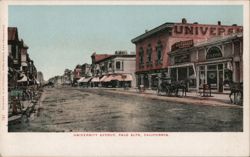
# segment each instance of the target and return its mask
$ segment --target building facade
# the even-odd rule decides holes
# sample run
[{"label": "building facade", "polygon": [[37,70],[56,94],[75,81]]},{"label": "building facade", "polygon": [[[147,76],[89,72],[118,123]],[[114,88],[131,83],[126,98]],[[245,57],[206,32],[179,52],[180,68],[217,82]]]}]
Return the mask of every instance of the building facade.
[{"label": "building facade", "polygon": [[[235,82],[243,82],[243,33],[236,33],[231,35],[216,37],[212,38],[206,41],[200,42],[185,48],[174,49],[169,53],[170,61],[170,66],[169,66],[171,78],[178,81],[183,80],[189,80],[188,85],[190,89],[194,89],[198,90],[201,89],[203,84],[211,84],[211,89],[215,92],[227,92],[228,86],[223,84],[224,80],[231,80]],[[184,40],[181,45],[189,45]]]},{"label": "building facade", "polygon": [[96,68],[93,69],[93,78],[91,81],[93,86],[115,87],[124,87],[125,85],[129,87],[135,87],[135,57],[137,57],[133,54],[129,54],[125,51],[116,51],[115,54],[111,55],[105,55],[105,57],[94,62],[95,64],[91,66]]},{"label": "building facade", "polygon": [[34,64],[33,60],[30,59],[28,52],[28,47],[21,38],[20,40],[18,34],[18,29],[15,27],[8,27],[8,87],[10,88],[19,87],[26,88],[33,85],[37,85],[38,81],[37,80],[37,70]]},{"label": "building facade", "polygon": [[220,20],[217,25],[198,24],[197,22],[193,23],[187,23],[187,19],[182,19],[182,23],[166,23],[151,30],[147,31],[143,34],[131,40],[136,46],[136,73],[137,85],[143,85],[147,88],[157,88],[160,82],[160,77],[170,77],[170,72],[168,67],[170,64],[168,53],[172,51],[172,46],[178,42],[192,40],[193,44],[200,42],[205,41],[211,38],[219,36],[224,36],[243,31],[242,26],[233,25],[231,26],[221,25]]}]

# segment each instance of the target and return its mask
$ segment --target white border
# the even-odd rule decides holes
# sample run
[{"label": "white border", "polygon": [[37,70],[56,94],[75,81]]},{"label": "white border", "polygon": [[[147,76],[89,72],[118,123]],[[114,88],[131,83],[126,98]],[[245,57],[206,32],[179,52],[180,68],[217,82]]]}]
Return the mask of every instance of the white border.
[{"label": "white border", "polygon": [[[7,24],[8,18],[7,9],[8,5],[163,5],[161,4],[173,5],[244,5],[244,74],[244,122],[244,132],[228,133],[206,133],[208,132],[200,133],[167,133],[170,135],[166,137],[81,137],[74,137],[72,133],[8,133],[6,125],[8,120],[6,118],[3,124],[1,120],[0,147],[0,153],[4,156],[84,156],[148,156],[249,156],[249,87],[249,73],[249,5],[249,1],[0,1],[1,9],[1,29],[0,27],[1,35],[0,41],[1,49],[5,44],[5,53],[0,54],[1,63],[0,70],[0,83],[3,85],[3,80],[7,80],[7,75],[3,75],[3,68],[7,70],[7,64],[2,65],[3,57],[7,62],[7,40],[3,42],[2,29],[5,23],[5,33],[7,32]],[[2,96],[3,86],[1,86],[1,104],[2,102]],[[7,86],[5,81],[4,88],[6,94]],[[4,97],[4,103],[7,104],[7,97]],[[5,34],[5,38],[6,40],[7,34]],[[0,114],[3,113],[1,109]],[[7,115],[7,109],[5,113]]]}]

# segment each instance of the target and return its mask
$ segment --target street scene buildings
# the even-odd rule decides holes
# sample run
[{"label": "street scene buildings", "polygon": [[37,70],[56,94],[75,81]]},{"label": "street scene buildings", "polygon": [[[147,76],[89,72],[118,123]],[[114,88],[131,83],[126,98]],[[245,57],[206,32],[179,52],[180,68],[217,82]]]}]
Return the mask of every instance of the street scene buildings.
[{"label": "street scene buildings", "polygon": [[[28,53],[29,48],[18,35],[18,27],[8,27],[8,42],[9,46],[8,65],[8,84],[10,96],[9,101],[9,131],[107,131],[143,132],[176,131],[243,131],[243,118],[242,114],[243,102],[243,27],[236,24],[225,25],[220,21],[215,24],[201,24],[189,21],[183,17],[179,22],[168,22],[149,30],[139,36],[135,36],[128,42],[135,45],[135,51],[129,52],[125,50],[115,50],[109,53],[94,52],[88,56],[81,54],[84,58],[89,58],[90,62],[75,63],[72,69],[68,68],[45,81],[42,72],[37,70]],[[25,105],[27,100],[33,100],[30,105]],[[22,105],[18,109],[18,104]]]},{"label": "street scene buildings", "polygon": [[9,111],[9,116],[13,116],[22,113],[25,106],[24,103],[27,104],[34,100],[39,98],[41,92],[39,92],[40,88],[44,82],[43,76],[42,72],[38,72],[34,64],[34,62],[29,56],[28,51],[29,47],[25,44],[23,39],[19,38],[18,31],[17,27],[9,27],[8,30],[8,81]]}]

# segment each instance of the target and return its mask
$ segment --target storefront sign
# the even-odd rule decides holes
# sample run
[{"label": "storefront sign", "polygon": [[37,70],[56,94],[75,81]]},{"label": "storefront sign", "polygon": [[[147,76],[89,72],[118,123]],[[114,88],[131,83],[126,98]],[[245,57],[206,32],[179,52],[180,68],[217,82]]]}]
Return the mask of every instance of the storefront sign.
[{"label": "storefront sign", "polygon": [[210,48],[207,54],[206,58],[209,59],[217,58],[222,57],[222,54],[219,48],[217,47],[214,47]]},{"label": "storefront sign", "polygon": [[243,32],[243,31],[242,27],[238,26],[231,27],[215,26],[204,26],[186,25],[176,25],[174,28],[174,33],[176,34],[193,35],[218,35],[229,34],[227,35],[234,33]]},{"label": "storefront sign", "polygon": [[185,54],[183,55],[175,56],[174,61],[175,59],[175,64],[181,63],[190,62],[190,55],[189,54]]},{"label": "storefront sign", "polygon": [[193,40],[189,40],[185,41],[181,41],[176,43],[172,45],[171,50],[173,51],[179,49],[187,48],[192,47],[194,43],[193,44]]}]

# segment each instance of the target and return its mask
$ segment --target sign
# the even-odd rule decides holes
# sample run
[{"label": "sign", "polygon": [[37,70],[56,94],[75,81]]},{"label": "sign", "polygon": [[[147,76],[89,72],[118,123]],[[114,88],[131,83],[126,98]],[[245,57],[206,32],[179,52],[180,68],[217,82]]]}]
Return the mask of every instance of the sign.
[{"label": "sign", "polygon": [[210,48],[207,54],[206,59],[210,59],[222,57],[222,55],[221,50],[217,47],[213,47],[211,48]]},{"label": "sign", "polygon": [[184,55],[175,56],[174,60],[175,62],[175,64],[181,63],[190,62],[190,55],[188,54],[182,54]]},{"label": "sign", "polygon": [[222,35],[230,35],[228,34],[243,32],[243,28],[240,26],[231,26],[227,27],[219,26],[213,26],[195,25],[178,25],[174,26],[174,32],[175,34],[192,35],[215,35],[213,36]]},{"label": "sign", "polygon": [[193,40],[186,40],[188,41],[184,41],[176,42],[176,43],[172,45],[171,50],[173,51],[179,49],[188,48],[193,46],[194,44]]}]

